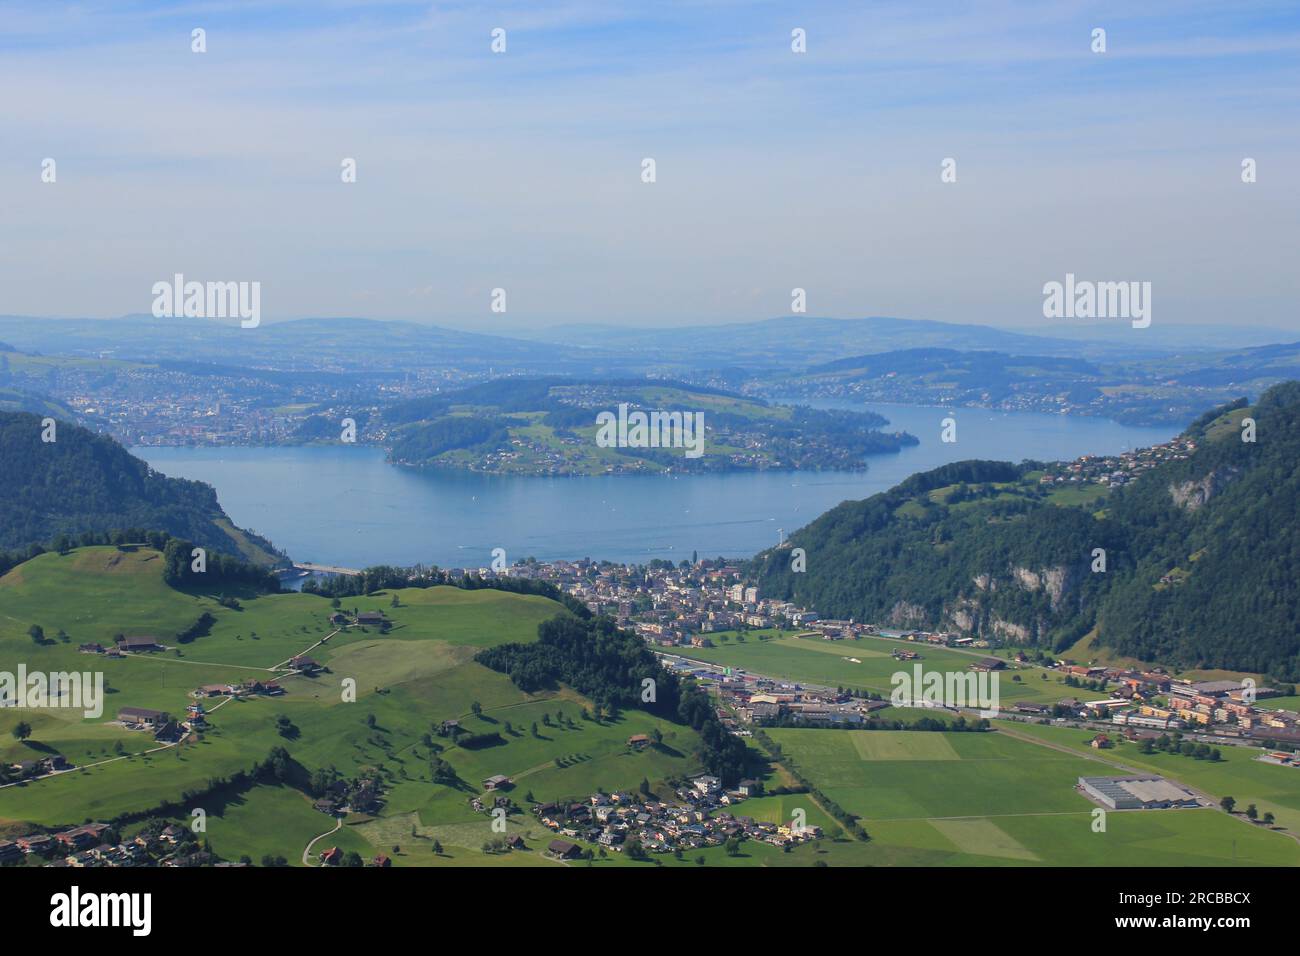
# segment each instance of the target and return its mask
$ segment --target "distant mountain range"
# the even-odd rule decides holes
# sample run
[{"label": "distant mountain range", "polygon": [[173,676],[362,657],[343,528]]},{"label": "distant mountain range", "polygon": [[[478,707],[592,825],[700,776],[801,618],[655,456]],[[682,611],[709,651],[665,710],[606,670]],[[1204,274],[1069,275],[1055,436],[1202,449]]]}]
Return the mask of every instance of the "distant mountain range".
[{"label": "distant mountain range", "polygon": [[[1192,327],[1135,330],[1122,323],[1051,326],[1052,336],[983,326],[881,317],[844,320],[796,315],[746,323],[650,330],[607,324],[572,325],[518,332],[516,337],[469,332],[407,322],[344,318],[294,320],[243,329],[233,322],[132,316],[109,320],[0,317],[0,362],[0,408],[35,410],[95,391],[93,376],[129,376],[123,363],[143,363],[187,378],[171,380],[192,398],[204,386],[197,379],[240,380],[243,394],[267,394],[267,408],[319,404],[323,393],[362,405],[381,405],[397,383],[417,394],[489,379],[559,375],[584,380],[654,376],[769,398],[795,396],[936,405],[971,404],[997,408],[1104,415],[1129,424],[1186,424],[1200,408],[1240,395],[1255,397],[1271,384],[1300,374],[1300,344],[1273,344],[1226,349],[1210,347],[1226,339],[1244,342],[1268,333]],[[152,387],[168,379],[154,375]]]},{"label": "distant mountain range", "polygon": [[203,362],[227,365],[253,365],[276,370],[315,369],[371,369],[394,370],[431,367],[498,368],[506,370],[515,366],[552,369],[572,363],[568,349],[501,337],[450,330],[431,325],[352,318],[308,319],[264,325],[251,330],[212,320],[131,316],[112,320],[0,318],[0,340],[23,351],[127,360]]},{"label": "distant mountain range", "polygon": [[883,317],[852,319],[788,316],[752,322],[665,329],[630,328],[609,324],[578,324],[537,330],[531,337],[547,343],[637,353],[649,363],[714,368],[739,367],[753,369],[805,367],[853,355],[912,348],[987,349],[1026,354],[1072,357],[1130,356],[1155,358],[1167,352],[1148,343],[1137,330],[1132,338],[1086,344],[1065,338],[1029,334],[987,326]]},{"label": "distant mountain range", "polygon": [[[479,472],[536,475],[612,474],[675,472],[683,473],[773,469],[850,470],[865,468],[864,456],[894,452],[917,441],[912,435],[878,431],[885,418],[866,411],[826,411],[768,403],[721,390],[656,379],[575,379],[548,377],[495,381],[429,397],[394,403],[380,411],[377,421],[365,420],[366,434],[390,448],[390,459],[400,464],[459,468]],[[303,438],[337,439],[337,422],[323,416],[313,416],[301,428]],[[660,428],[655,421],[677,424]]]},{"label": "distant mountain range", "polygon": [[241,329],[233,322],[134,315],[115,319],[50,319],[0,315],[0,340],[24,351],[132,359],[256,363],[283,369],[306,363],[342,368],[390,368],[456,365],[536,368],[556,371],[555,362],[589,371],[670,368],[804,368],[847,356],[919,348],[1001,351],[1014,354],[1132,360],[1194,351],[1258,345],[1286,339],[1286,334],[1275,330],[1235,330],[1183,326],[1134,330],[1123,323],[1048,326],[1032,333],[980,325],[885,317],[848,319],[790,316],[740,323],[640,329],[616,324],[574,324],[531,329],[503,319],[498,327],[485,318],[482,332],[472,332],[419,323],[352,318],[311,318],[264,324],[256,329]]},{"label": "distant mountain range", "polygon": [[1228,353],[1194,353],[1136,362],[1096,362],[1077,358],[932,348],[919,348],[855,356],[817,365],[800,374],[772,375],[751,383],[747,390],[758,395],[843,399],[865,403],[898,402],[923,405],[976,406],[1005,410],[1098,415],[1131,425],[1186,425],[1204,408],[1243,396],[1256,397],[1273,384],[1300,376],[1300,344],[1267,346]]}]

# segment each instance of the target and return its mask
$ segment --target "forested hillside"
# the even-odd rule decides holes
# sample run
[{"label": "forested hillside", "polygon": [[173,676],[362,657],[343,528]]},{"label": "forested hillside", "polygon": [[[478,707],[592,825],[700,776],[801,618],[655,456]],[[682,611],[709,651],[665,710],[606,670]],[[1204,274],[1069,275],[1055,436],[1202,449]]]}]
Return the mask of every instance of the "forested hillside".
[{"label": "forested hillside", "polygon": [[[1270,388],[1252,408],[1239,402],[1202,416],[1185,434],[1196,446],[1185,459],[1164,461],[1117,490],[1054,492],[1041,486],[1039,463],[960,462],[915,476],[888,492],[838,506],[792,536],[785,547],[758,555],[755,567],[765,593],[809,604],[821,614],[905,626],[945,627],[1060,650],[1096,628],[1096,642],[1123,654],[1184,667],[1219,667],[1266,673],[1292,681],[1300,675],[1300,513],[1300,383],[1289,382]],[[806,549],[806,573],[793,571],[791,547]],[[1255,421],[1255,441],[1243,441],[1242,418]],[[1104,550],[1105,570],[1095,570],[1097,548]]]},{"label": "forested hillside", "polygon": [[210,549],[265,564],[277,559],[270,542],[236,528],[221,508],[213,488],[201,482],[165,477],[110,439],[65,421],[57,421],[54,441],[43,441],[42,418],[32,414],[0,412],[0,550],[48,544],[61,534],[76,539],[80,534],[128,528],[155,529]]}]

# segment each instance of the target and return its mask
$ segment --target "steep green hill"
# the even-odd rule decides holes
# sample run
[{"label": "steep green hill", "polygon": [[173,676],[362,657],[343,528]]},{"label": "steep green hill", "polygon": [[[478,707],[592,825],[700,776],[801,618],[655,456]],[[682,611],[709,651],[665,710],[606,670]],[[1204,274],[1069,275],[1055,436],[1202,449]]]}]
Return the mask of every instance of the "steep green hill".
[{"label": "steep green hill", "polygon": [[74,538],[84,533],[131,528],[158,530],[214,550],[267,565],[281,558],[268,541],[235,527],[218,502],[214,489],[205,483],[165,477],[107,437],[62,420],[57,421],[52,441],[43,441],[42,418],[34,414],[0,411],[0,550],[47,543],[62,533]]},{"label": "steep green hill", "polygon": [[[787,546],[759,555],[755,562],[765,592],[813,605],[821,614],[907,626],[939,626],[1000,637],[1014,643],[1064,648],[1096,627],[1096,641],[1122,654],[1187,667],[1218,667],[1271,674],[1291,681],[1300,675],[1300,514],[1300,383],[1289,382],[1270,388],[1252,408],[1238,402],[1203,416],[1185,432],[1189,451],[1141,470],[1135,481],[1111,491],[1101,484],[1052,490],[1039,483],[1043,465],[964,461],[914,476],[886,493],[838,506],[792,536]],[[790,547],[806,549],[807,572],[794,572]],[[1242,441],[1241,419],[1255,419],[1256,441]],[[1096,548],[1105,551],[1105,571],[1093,571]]]}]

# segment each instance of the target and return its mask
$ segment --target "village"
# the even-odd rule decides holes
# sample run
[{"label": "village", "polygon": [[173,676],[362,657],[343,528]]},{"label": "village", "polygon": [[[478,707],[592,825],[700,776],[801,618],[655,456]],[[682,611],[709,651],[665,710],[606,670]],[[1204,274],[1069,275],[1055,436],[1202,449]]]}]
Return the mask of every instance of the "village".
[{"label": "village", "polygon": [[[926,646],[973,652],[990,651],[1000,646],[999,640],[941,631],[889,630],[866,621],[822,619],[815,610],[786,601],[761,596],[757,587],[743,580],[741,569],[719,559],[674,564],[659,560],[646,565],[621,565],[587,560],[516,564],[506,574],[550,582],[586,605],[593,613],[609,615],[655,648],[665,666],[682,675],[706,678],[726,709],[724,719],[735,733],[747,733],[740,724],[782,721],[816,726],[862,725],[888,703],[877,695],[786,680],[690,659],[690,648],[714,648],[722,633],[739,642],[750,630],[789,629],[808,639],[851,641],[867,637],[891,639],[899,643],[892,656],[901,664],[922,660]],[[1263,707],[1258,702],[1290,693],[1289,689],[1258,686],[1251,680],[1188,681],[1175,678],[1159,667],[1151,670],[1085,664],[1020,650],[1008,657],[974,656],[968,666],[971,671],[1000,671],[1010,666],[1039,667],[1073,690],[1092,691],[1095,696],[1067,695],[1054,702],[1015,702],[1003,716],[1105,725],[1109,733],[1137,740],[1186,731],[1214,737],[1225,744],[1240,743],[1288,752],[1300,749],[1300,713]],[[1148,449],[1112,459],[1080,459],[1087,480],[1101,480],[1121,457],[1134,468],[1145,468]],[[1188,450],[1173,442],[1160,454],[1182,455]],[[483,576],[503,573],[480,569]]]},{"label": "village", "polygon": [[220,860],[198,841],[195,833],[182,826],[155,820],[150,822],[136,835],[128,839],[120,836],[110,823],[94,822],[52,833],[34,833],[0,843],[0,865],[13,865],[28,860],[41,860],[46,867],[90,868],[113,867],[186,867],[209,866],[229,867],[251,865],[251,861],[228,862]]},{"label": "village", "polygon": [[[754,779],[742,779],[729,791],[718,777],[704,774],[676,783],[672,799],[662,800],[646,792],[598,791],[579,801],[535,803],[530,812],[555,836],[544,850],[557,859],[591,858],[594,853],[626,852],[636,857],[649,853],[682,853],[715,846],[728,846],[733,852],[743,840],[752,840],[786,848],[824,836],[820,827],[796,820],[779,824],[732,812],[743,800],[763,794],[763,783]],[[502,792],[512,788],[512,782],[502,774],[483,780],[484,796],[470,799],[473,809],[487,814],[523,812]],[[503,850],[529,849],[522,836],[514,834],[499,841]],[[635,735],[628,740],[629,750],[640,750],[654,744],[647,735]],[[577,840],[597,849],[585,849]]]},{"label": "village", "polygon": [[1109,456],[1084,455],[1071,462],[1054,463],[1039,479],[1040,485],[1046,486],[1080,484],[1093,484],[1116,487],[1129,483],[1146,471],[1164,462],[1188,459],[1198,446],[1194,439],[1181,435],[1166,442]]}]

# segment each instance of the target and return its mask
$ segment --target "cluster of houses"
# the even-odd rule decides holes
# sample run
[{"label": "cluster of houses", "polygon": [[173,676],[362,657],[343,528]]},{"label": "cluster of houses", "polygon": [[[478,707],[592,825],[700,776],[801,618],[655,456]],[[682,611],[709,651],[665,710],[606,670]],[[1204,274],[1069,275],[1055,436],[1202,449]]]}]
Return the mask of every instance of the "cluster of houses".
[{"label": "cluster of houses", "polygon": [[518,563],[502,573],[479,568],[481,577],[504,576],[548,581],[587,605],[595,613],[612,616],[650,642],[662,646],[712,646],[709,634],[746,628],[803,627],[818,622],[818,614],[790,602],[760,598],[757,588],[741,581],[739,568],[720,562],[700,561],[688,567],[670,566],[665,562],[655,562],[647,566],[585,560]]},{"label": "cluster of houses", "polygon": [[[323,866],[336,867],[345,865],[346,855],[344,851],[335,846],[327,849],[318,854],[318,858]],[[389,868],[392,864],[391,858],[381,852],[364,865],[377,868]]]},{"label": "cluster of houses", "polygon": [[[189,723],[193,718],[182,721],[174,720],[168,712],[154,709],[128,706],[119,709],[117,721],[128,730],[151,732],[157,742],[164,743],[180,742],[192,729],[199,729],[199,724],[192,728]],[[201,718],[202,710],[200,705],[199,715]]]},{"label": "cluster of houses", "polygon": [[675,799],[667,802],[631,792],[593,793],[584,801],[569,803],[541,803],[532,809],[539,822],[558,836],[548,847],[548,853],[570,859],[583,854],[579,841],[609,851],[622,852],[632,839],[649,853],[668,853],[721,845],[730,840],[756,840],[779,846],[821,838],[821,828],[812,825],[776,824],[732,813],[730,808],[761,791],[761,784],[754,780],[742,780],[734,790],[725,790],[717,777],[702,774],[675,791]]},{"label": "cluster of houses", "polygon": [[105,823],[89,823],[50,834],[39,833],[19,837],[12,841],[0,842],[0,865],[13,865],[43,860],[43,866],[80,868],[103,867],[141,867],[148,866],[185,867],[212,864],[219,866],[238,865],[218,862],[210,853],[198,850],[192,834],[182,826],[168,825],[152,836],[142,833],[128,840],[119,840],[110,825]]},{"label": "cluster of houses", "polygon": [[278,682],[278,678],[265,681],[251,680],[236,684],[228,683],[219,683],[202,685],[191,692],[191,696],[200,699],[218,697],[281,696],[286,692]]},{"label": "cluster of houses", "polygon": [[1019,701],[1013,705],[1018,712],[1035,716],[1063,716],[1081,719],[1104,720],[1125,729],[1125,735],[1131,738],[1190,728],[1211,731],[1217,735],[1277,741],[1300,745],[1300,715],[1287,710],[1260,708],[1256,702],[1280,695],[1276,688],[1258,687],[1239,680],[1191,681],[1176,680],[1162,670],[1145,671],[1075,664],[1067,661],[1056,664],[1054,671],[1078,682],[1114,685],[1105,698],[1086,700],[1070,697],[1054,705]]},{"label": "cluster of houses", "polygon": [[378,812],[382,805],[382,791],[377,777],[363,776],[353,781],[340,779],[333,782],[319,799],[315,800],[313,806],[317,811],[334,816],[340,816],[350,812],[371,814]]},{"label": "cluster of houses", "polygon": [[43,758],[14,762],[8,766],[12,774],[11,779],[19,781],[32,779],[58,772],[73,769],[73,765],[69,763],[62,754],[54,754]]},{"label": "cluster of houses", "polygon": [[1111,487],[1127,484],[1148,470],[1166,461],[1185,460],[1196,450],[1196,441],[1180,436],[1165,443],[1109,456],[1096,456],[1086,455],[1042,475],[1038,481],[1044,486],[1059,485],[1098,484]]}]

